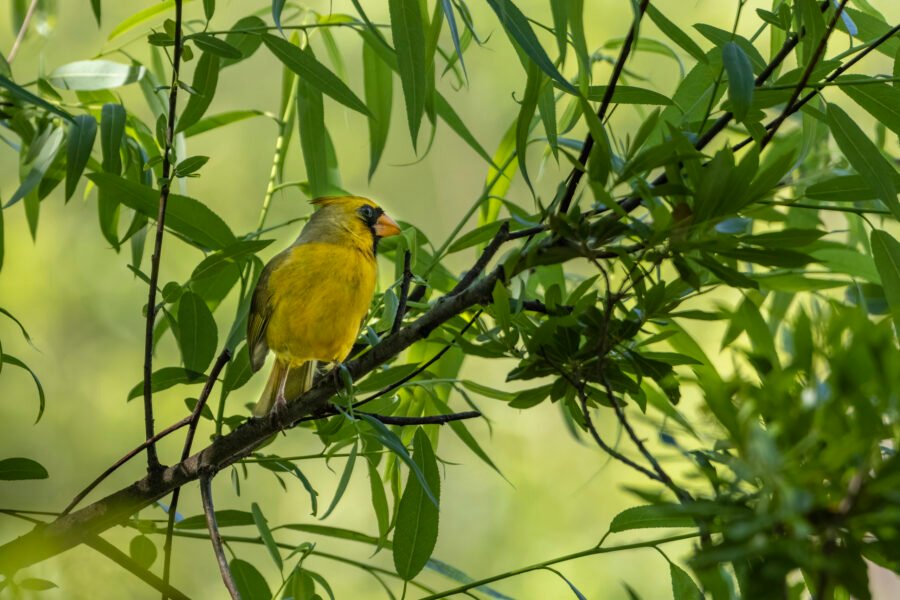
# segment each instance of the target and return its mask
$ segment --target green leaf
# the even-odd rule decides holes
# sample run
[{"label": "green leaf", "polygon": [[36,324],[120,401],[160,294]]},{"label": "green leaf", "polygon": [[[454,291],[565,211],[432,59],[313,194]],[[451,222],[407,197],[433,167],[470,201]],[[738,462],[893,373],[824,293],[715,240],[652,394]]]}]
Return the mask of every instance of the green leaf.
[{"label": "green leaf", "polygon": [[193,41],[201,51],[215,55],[222,58],[236,60],[244,57],[241,51],[227,42],[209,34],[201,33],[191,34],[188,38]]},{"label": "green leaf", "polygon": [[179,327],[179,333],[178,340],[184,366],[188,371],[203,373],[209,365],[215,353],[218,341],[216,323],[205,301],[196,294],[190,291],[183,293],[179,301],[177,320]]},{"label": "green leaf", "polygon": [[692,527],[696,524],[691,518],[684,515],[680,510],[678,505],[672,504],[657,504],[632,507],[625,510],[616,515],[610,524],[610,532],[615,533],[637,529],[656,528],[671,528]]},{"label": "green leaf", "polygon": [[372,460],[366,460],[368,471],[370,486],[371,501],[376,518],[380,538],[385,538],[390,528],[390,517],[389,508],[383,484],[377,469]]},{"label": "green leaf", "polygon": [[364,82],[365,100],[371,114],[368,119],[370,155],[370,163],[368,175],[370,181],[380,161],[387,139],[390,126],[393,92],[393,77],[391,69],[378,55],[368,43],[364,43],[362,48],[364,69],[363,74]]},{"label": "green leaf", "polygon": [[[5,243],[4,224],[3,209],[0,205],[0,270],[2,270],[3,263],[4,259],[5,249]],[[2,347],[0,347],[0,369],[2,369]]]},{"label": "green leaf", "polygon": [[260,35],[266,28],[266,23],[257,16],[251,15],[240,19],[232,26],[230,31],[225,38],[225,42],[238,49],[241,54],[241,58],[237,59],[223,59],[221,62],[221,68],[225,68],[250,57],[254,54],[262,43],[262,39]]},{"label": "green leaf", "polygon": [[645,12],[659,29],[676,44],[701,63],[706,63],[708,60],[704,51],[694,42],[692,38],[666,17],[656,8],[650,3]]},{"label": "green leaf", "polygon": [[875,229],[871,234],[871,242],[874,259],[894,321],[896,329],[900,335],[900,243],[887,232]]},{"label": "green leaf", "polygon": [[[0,480],[24,480],[47,479],[49,476],[47,470],[39,463],[30,459],[18,457],[0,460]],[[5,355],[4,359],[8,358]]]},{"label": "green leaf", "polygon": [[723,47],[722,57],[728,77],[728,94],[732,112],[737,120],[741,121],[746,117],[752,103],[753,93],[755,86],[752,65],[746,54],[739,45],[733,42],[729,42]]},{"label": "green leaf", "polygon": [[251,505],[251,514],[259,532],[261,538],[269,553],[279,570],[279,572],[283,571],[283,563],[279,549],[276,543],[266,520],[258,504],[254,501]]},{"label": "green leaf", "polygon": [[[174,9],[175,5],[175,0],[166,0],[163,2],[157,3],[132,15],[124,20],[111,31],[107,40],[112,40],[126,33],[141,24],[159,15]],[[184,5],[192,0],[183,0]]]},{"label": "green leaf", "polygon": [[39,422],[44,412],[46,399],[43,387],[35,372],[22,361],[10,354],[4,353],[0,362],[0,363],[13,365],[27,371],[31,376],[37,389],[39,400],[39,410],[35,423]]},{"label": "green leaf", "polygon": [[[900,136],[900,88],[886,83],[872,83],[873,78],[861,75],[845,75],[837,79],[837,83],[843,83],[847,85],[840,85],[839,89],[894,133]],[[867,82],[862,85],[852,85],[852,83]]]},{"label": "green leaf", "polygon": [[575,93],[575,89],[557,69],[538,40],[527,19],[517,6],[510,0],[486,0],[493,10],[508,34],[519,46],[540,68],[546,74],[559,84],[563,89]]},{"label": "green leaf", "polygon": [[91,5],[92,11],[96,21],[98,28],[101,24],[101,0],[91,0]]},{"label": "green leaf", "polygon": [[[456,22],[451,0],[441,0],[441,7],[448,24],[455,50],[464,74],[467,79],[467,72],[463,57],[463,53],[460,42],[457,24]],[[554,5],[558,3],[551,3]]]},{"label": "green leaf", "polygon": [[325,123],[323,95],[319,90],[301,78],[297,82],[297,119],[301,145],[311,197],[317,198],[329,195],[332,191],[326,153],[321,145],[327,135]]},{"label": "green leaf", "polygon": [[203,0],[204,16],[208,22],[213,16],[215,12],[216,5],[215,0]]},{"label": "green leaf", "polygon": [[233,264],[242,264],[247,258],[270,245],[273,240],[240,240],[221,250],[210,254],[197,265],[191,275],[191,281],[195,282],[216,275]]},{"label": "green leaf", "polygon": [[33,190],[38,186],[52,165],[61,146],[64,135],[62,127],[52,128],[46,130],[32,142],[28,157],[34,155],[26,174],[19,187],[4,207],[8,208],[27,196]]},{"label": "green leaf", "polygon": [[[833,202],[856,202],[877,199],[877,194],[862,175],[844,175],[832,177],[814,184],[806,188],[804,195],[809,199]],[[895,187],[900,183],[900,178],[895,178]]]},{"label": "green leaf", "polygon": [[422,470],[409,454],[405,446],[399,437],[373,416],[366,414],[359,414],[358,416],[372,427],[374,434],[381,443],[389,449],[408,466],[411,472],[414,473],[419,482],[423,487],[430,501],[436,506],[438,506],[437,496],[433,494],[428,482]]},{"label": "green leaf", "polygon": [[800,247],[808,245],[819,239],[826,234],[826,232],[814,229],[801,229],[797,228],[752,235],[740,237],[741,241],[747,243],[763,247],[774,248]]},{"label": "green leaf", "polygon": [[199,121],[184,130],[185,137],[188,138],[237,122],[258,116],[268,116],[263,111],[257,110],[234,110],[203,118]]},{"label": "green leaf", "polygon": [[178,177],[184,177],[196,172],[208,162],[209,158],[208,156],[193,156],[183,159],[175,168],[175,175]]},{"label": "green leaf", "polygon": [[700,33],[718,47],[722,48],[729,43],[736,43],[744,51],[751,63],[755,71],[761,71],[766,67],[766,62],[756,47],[745,38],[739,35],[735,35],[730,31],[721,29],[707,24],[700,23],[693,26]]},{"label": "green leaf", "polygon": [[423,21],[418,0],[389,0],[389,6],[392,36],[396,50],[397,64],[405,101],[408,124],[413,147],[416,147],[418,134],[425,107],[427,90],[425,36],[423,28]]},{"label": "green leaf", "polygon": [[[616,104],[671,105],[672,101],[666,96],[654,91],[638,87],[617,85],[614,91],[611,103]],[[588,90],[588,100],[600,101],[603,98],[607,88],[604,84],[603,85],[590,86]]]},{"label": "green leaf", "polygon": [[367,116],[369,112],[365,105],[346,84],[312,56],[311,52],[305,52],[285,39],[265,33],[263,40],[272,53],[290,70],[299,76],[301,81],[306,83],[348,107]]},{"label": "green leaf", "polygon": [[5,76],[0,75],[0,87],[7,89],[12,95],[27,103],[37,106],[47,111],[57,115],[71,122],[74,122],[74,117],[64,110],[51,104],[16,84]]},{"label": "green leaf", "polygon": [[[219,527],[251,526],[255,524],[253,516],[250,512],[226,509],[215,512],[216,520]],[[185,518],[175,524],[175,529],[188,530],[196,530],[207,529],[206,518],[204,514],[197,515]]]},{"label": "green leaf", "polygon": [[[154,392],[162,391],[180,384],[195,384],[204,382],[204,377],[202,373],[189,371],[180,367],[164,367],[154,372],[151,376],[151,390]],[[143,380],[132,388],[128,395],[127,400],[131,400],[143,396]]]},{"label": "green leaf", "polygon": [[142,65],[136,64],[129,65],[105,60],[87,60],[70,63],[54,69],[47,77],[50,83],[58,89],[88,91],[111,89],[139,81],[146,74],[146,69]]},{"label": "green leaf", "polygon": [[149,569],[152,565],[157,557],[157,549],[153,542],[145,535],[138,535],[131,539],[129,546],[129,556],[144,569]]},{"label": "green leaf", "polygon": [[[423,569],[435,547],[438,533],[439,507],[426,496],[426,489],[411,472],[399,504],[393,543],[393,554],[394,564],[398,574],[405,580],[411,580]],[[418,428],[415,434],[413,444],[415,461],[424,474],[428,487],[438,500],[440,493],[440,478],[436,459],[427,435],[422,428]]]},{"label": "green leaf", "polygon": [[897,198],[897,189],[894,183],[896,170],[884,157],[875,145],[843,109],[829,102],[827,109],[827,122],[834,138],[839,147],[853,167],[877,193],[878,197],[896,217],[900,220],[900,202]]},{"label": "green leaf", "polygon": [[438,92],[436,92],[435,105],[436,114],[464,141],[480,156],[491,165],[494,164],[492,158],[484,148],[477,140],[443,95]]},{"label": "green leaf", "polygon": [[190,95],[186,106],[178,119],[176,127],[176,133],[182,132],[199,121],[213,100],[217,86],[220,67],[220,61],[219,57],[209,52],[203,52],[197,64],[192,81],[192,87],[197,93]]},{"label": "green leaf", "polygon": [[103,105],[101,113],[101,137],[102,163],[104,171],[116,175],[120,175],[122,167],[120,149],[125,131],[126,117],[125,108],[120,104],[108,103]]},{"label": "green leaf", "polygon": [[672,586],[674,600],[702,600],[704,597],[697,585],[693,580],[688,573],[675,564],[670,562],[670,571]]},{"label": "green leaf", "polygon": [[238,591],[240,595],[241,600],[271,600],[272,594],[264,578],[252,564],[237,558],[233,558],[229,563],[229,567],[232,573]]},{"label": "green leaf", "polygon": [[[194,244],[211,249],[221,249],[233,244],[237,241],[227,224],[215,213],[195,199],[170,193],[167,209],[165,225],[171,230],[183,236]],[[123,204],[155,220],[158,214],[159,191],[107,173],[93,173],[87,176],[100,188],[106,188]]]},{"label": "green leaf", "polygon": [[35,591],[44,591],[59,587],[51,581],[39,578],[25,578],[18,583],[18,586],[24,589]]},{"label": "green leaf", "polygon": [[97,122],[93,116],[86,114],[75,117],[75,121],[69,128],[67,143],[67,148],[65,198],[67,202],[73,194],[91,154],[97,131]]},{"label": "green leaf", "polygon": [[543,75],[536,63],[528,60],[526,89],[523,94],[516,123],[516,155],[523,178],[530,189],[534,192],[527,170],[526,154],[528,142],[528,137],[532,127],[532,123],[537,107],[539,94],[543,80]]},{"label": "green leaf", "polygon": [[273,21],[278,29],[282,34],[281,16],[284,7],[286,3],[286,0],[272,0],[272,6],[271,11],[272,13]]},{"label": "green leaf", "polygon": [[333,500],[325,512],[320,518],[321,521],[328,517],[338,504],[348,485],[353,471],[358,451],[358,439],[354,443],[338,484]]}]

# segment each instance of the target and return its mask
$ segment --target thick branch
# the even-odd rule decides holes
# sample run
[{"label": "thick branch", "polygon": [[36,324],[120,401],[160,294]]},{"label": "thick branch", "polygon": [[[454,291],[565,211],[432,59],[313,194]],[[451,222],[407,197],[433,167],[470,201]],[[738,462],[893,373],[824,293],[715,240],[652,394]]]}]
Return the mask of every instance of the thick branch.
[{"label": "thick branch", "polygon": [[[162,179],[154,247],[151,259],[151,269],[148,296],[145,335],[143,398],[144,402],[146,440],[152,440],[154,436],[154,422],[152,400],[152,385],[153,335],[156,312],[156,300],[167,203],[171,184],[172,158],[180,64],[182,53],[182,0],[175,0],[175,31],[172,78],[170,84],[165,146],[163,150]],[[148,467],[149,472],[155,472],[161,469],[157,454],[155,443],[151,442],[147,447]]]}]

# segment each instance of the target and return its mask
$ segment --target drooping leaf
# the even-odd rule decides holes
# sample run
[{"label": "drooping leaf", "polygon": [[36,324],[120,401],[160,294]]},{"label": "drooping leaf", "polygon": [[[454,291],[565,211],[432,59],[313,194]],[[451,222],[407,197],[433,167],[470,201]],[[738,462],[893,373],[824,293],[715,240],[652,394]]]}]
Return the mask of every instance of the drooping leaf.
[{"label": "drooping leaf", "polygon": [[75,122],[70,126],[67,141],[67,149],[65,197],[66,201],[70,199],[76,189],[78,182],[91,155],[97,131],[97,122],[93,116],[87,114],[75,116]]},{"label": "drooping leaf", "polygon": [[190,95],[187,103],[176,124],[175,133],[181,133],[200,120],[213,100],[218,83],[218,78],[220,67],[220,58],[215,54],[208,52],[203,52],[197,63],[191,86],[196,93]]},{"label": "drooping leaf", "polygon": [[[439,512],[438,506],[427,497],[425,489],[414,474],[410,473],[402,496],[400,500],[394,537],[393,556],[395,568],[400,576],[407,580],[414,578],[424,567],[430,557],[437,540]],[[440,478],[436,460],[428,436],[420,427],[414,437],[414,460],[423,473],[430,489],[437,500],[440,495]]]},{"label": "drooping leaf", "polygon": [[183,293],[179,301],[177,320],[179,327],[179,333],[178,340],[184,366],[188,371],[203,373],[211,362],[216,350],[218,337],[215,321],[205,301],[196,294],[190,291]]},{"label": "drooping leaf", "polygon": [[[900,136],[900,87],[886,83],[872,83],[872,78],[860,75],[845,75],[837,79],[837,82],[848,84],[839,86],[840,90],[873,116],[878,121],[896,134]],[[852,85],[861,83],[866,82],[862,85]]]},{"label": "drooping leaf", "polygon": [[258,116],[266,116],[265,112],[257,110],[236,110],[226,112],[211,116],[205,117],[184,130],[185,137],[188,138],[237,122]]},{"label": "drooping leaf", "polygon": [[106,60],[87,60],[70,63],[54,69],[47,78],[53,86],[59,89],[89,91],[111,89],[139,81],[146,74],[146,69],[142,65],[134,64],[129,65]]},{"label": "drooping leaf", "polygon": [[349,455],[347,460],[333,499],[331,503],[325,512],[320,518],[322,520],[326,519],[337,506],[349,483],[355,464],[358,448],[358,441],[355,441]]},{"label": "drooping leaf", "polygon": [[248,562],[234,557],[229,563],[229,567],[231,571],[238,591],[242,600],[269,600],[273,597],[266,580],[254,566]]},{"label": "drooping leaf", "polygon": [[455,50],[464,74],[467,79],[467,73],[460,42],[458,29],[451,1],[449,0],[441,0],[441,7],[448,24]]},{"label": "drooping leaf", "polygon": [[254,502],[251,505],[251,513],[261,538],[269,553],[279,570],[283,572],[283,561],[281,557],[280,551],[275,541],[267,521],[258,503]]},{"label": "drooping leaf", "polygon": [[698,61],[705,64],[708,60],[704,51],[694,42],[692,37],[687,34],[665,16],[651,3],[647,6],[646,13],[657,27],[668,37],[679,46]]},{"label": "drooping leaf", "polygon": [[871,238],[872,249],[876,266],[881,279],[885,295],[891,310],[895,325],[895,329],[900,333],[900,243],[887,232],[877,229],[872,231]]},{"label": "drooping leaf", "polygon": [[189,39],[193,41],[201,51],[215,55],[225,59],[236,60],[243,58],[243,54],[237,47],[233,46],[227,42],[209,34],[198,33],[191,35]]},{"label": "drooping leaf", "polygon": [[18,457],[14,458],[9,458],[0,460],[0,480],[23,480],[46,479],[49,477],[47,470],[39,463],[30,459]]},{"label": "drooping leaf", "polygon": [[702,600],[704,596],[689,574],[673,563],[670,563],[670,573],[674,600]]},{"label": "drooping leaf", "polygon": [[0,74],[0,88],[5,88],[15,97],[23,101],[43,109],[59,116],[71,122],[75,122],[73,116],[66,111],[48,102],[16,84],[4,75]]},{"label": "drooping leaf", "polygon": [[392,36],[396,50],[397,66],[405,101],[408,124],[413,147],[416,147],[419,130],[426,103],[426,61],[425,34],[423,28],[423,21],[418,0],[389,0],[389,6]]},{"label": "drooping leaf", "polygon": [[[180,384],[193,384],[202,383],[204,380],[202,373],[190,371],[180,367],[164,367],[152,373],[151,380],[151,390],[154,392],[162,391]],[[143,395],[143,380],[134,386],[129,393],[127,399],[130,401]]]},{"label": "drooping leaf", "polygon": [[669,504],[658,504],[632,507],[621,512],[615,516],[610,524],[610,532],[615,533],[636,529],[680,527],[691,527],[695,525],[694,521],[679,511],[677,505]]},{"label": "drooping leaf", "polygon": [[364,43],[362,48],[363,56],[363,73],[366,105],[371,113],[368,120],[369,133],[370,163],[368,175],[371,179],[377,167],[385,147],[389,130],[392,110],[393,88],[393,77],[391,69],[377,54],[368,43]]},{"label": "drooping leaf", "polygon": [[746,116],[752,103],[754,88],[754,79],[752,66],[748,57],[738,44],[730,42],[723,47],[722,57],[728,77],[728,94],[733,114],[738,121],[742,121]]},{"label": "drooping leaf", "polygon": [[[243,526],[253,526],[255,523],[253,516],[250,512],[227,509],[215,511],[217,525],[221,528]],[[203,514],[193,516],[184,518],[175,524],[175,529],[188,530],[201,530],[207,528],[206,516]]]},{"label": "drooping leaf", "polygon": [[[160,2],[153,5],[132,15],[124,20],[111,31],[107,40],[112,40],[124,34],[145,22],[157,16],[170,11],[174,11],[175,4],[175,0],[165,0],[164,2]],[[182,0],[185,4],[192,0]]]},{"label": "drooping leaf", "polygon": [[[34,155],[26,174],[19,187],[3,208],[8,208],[24,198],[37,187],[51,167],[62,144],[65,131],[60,127],[46,129],[41,136],[35,139],[28,155]],[[35,226],[31,222],[32,228],[32,234]]]},{"label": "drooping leaf", "polygon": [[516,123],[516,154],[522,176],[529,188],[533,189],[527,170],[526,154],[528,143],[528,139],[538,102],[538,98],[543,81],[542,73],[534,61],[528,61],[526,89],[523,94]]}]

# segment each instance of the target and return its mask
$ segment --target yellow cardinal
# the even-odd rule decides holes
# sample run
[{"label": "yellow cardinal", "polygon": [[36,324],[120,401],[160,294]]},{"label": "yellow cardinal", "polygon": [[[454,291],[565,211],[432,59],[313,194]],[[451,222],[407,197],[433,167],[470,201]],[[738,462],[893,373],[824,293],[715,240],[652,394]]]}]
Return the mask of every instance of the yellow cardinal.
[{"label": "yellow cardinal", "polygon": [[287,398],[295,398],[311,387],[317,361],[341,363],[351,351],[373,296],[377,272],[375,254],[379,239],[401,233],[398,225],[374,202],[364,197],[323,197],[312,202],[319,207],[312,216],[293,245],[273,258],[265,267],[255,288],[248,320],[248,345],[253,372],[261,368],[270,349],[275,353],[276,360],[267,384],[253,413],[257,416],[284,409]]}]

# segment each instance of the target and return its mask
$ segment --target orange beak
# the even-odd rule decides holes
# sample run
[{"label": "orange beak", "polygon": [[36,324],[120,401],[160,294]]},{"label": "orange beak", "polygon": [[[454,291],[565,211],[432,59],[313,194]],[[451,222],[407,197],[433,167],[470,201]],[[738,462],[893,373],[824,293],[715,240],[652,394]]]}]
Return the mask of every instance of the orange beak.
[{"label": "orange beak", "polygon": [[383,212],[374,225],[374,230],[376,235],[382,238],[396,235],[402,233],[398,225],[391,217],[384,213]]}]

